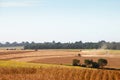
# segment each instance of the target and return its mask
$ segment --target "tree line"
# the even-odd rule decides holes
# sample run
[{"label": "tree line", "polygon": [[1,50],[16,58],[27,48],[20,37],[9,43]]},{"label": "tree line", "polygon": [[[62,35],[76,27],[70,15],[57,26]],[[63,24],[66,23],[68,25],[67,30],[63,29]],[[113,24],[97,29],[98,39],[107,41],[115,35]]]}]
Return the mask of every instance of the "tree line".
[{"label": "tree line", "polygon": [[9,43],[11,42],[6,42],[4,43],[0,43],[0,47],[10,47],[21,46],[30,45],[32,43],[26,42],[20,42],[22,43],[15,42]]},{"label": "tree line", "polygon": [[92,60],[86,59],[84,60],[84,64],[80,64],[80,60],[76,59],[73,59],[73,63],[71,64],[74,66],[78,66],[90,68],[104,68],[104,65],[105,67],[108,63],[109,62],[105,59],[101,59],[103,58],[99,59],[97,60],[99,61],[95,62]]},{"label": "tree line", "polygon": [[4,47],[19,46],[24,46],[24,49],[109,49],[120,50],[120,42],[108,42],[104,41],[94,42],[84,42],[80,41],[72,42],[64,43],[52,41],[52,42],[37,43],[33,42],[23,42],[19,43],[15,42],[12,43],[8,42],[4,43],[0,43],[0,47]]},{"label": "tree line", "polygon": [[54,42],[50,42],[38,43],[31,43],[27,45],[25,45],[25,49],[112,49],[119,50],[120,48],[120,42],[108,42],[104,41],[94,42],[87,42],[83,43],[82,41],[78,41],[73,43],[68,42],[70,43],[64,43],[58,42],[52,41]]}]

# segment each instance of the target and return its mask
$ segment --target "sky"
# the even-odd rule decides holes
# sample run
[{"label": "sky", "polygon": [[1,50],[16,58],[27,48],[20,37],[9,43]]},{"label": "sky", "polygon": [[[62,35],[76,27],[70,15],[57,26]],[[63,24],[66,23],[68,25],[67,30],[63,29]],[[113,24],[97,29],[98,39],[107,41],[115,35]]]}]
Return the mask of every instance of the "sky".
[{"label": "sky", "polygon": [[112,41],[120,42],[120,0],[0,0],[0,42],[5,42],[7,41],[12,42],[16,41],[18,42],[27,41],[32,42],[30,41],[39,42],[50,42],[54,40],[54,41],[59,42],[73,42],[77,41],[90,42],[96,42],[101,40]]}]

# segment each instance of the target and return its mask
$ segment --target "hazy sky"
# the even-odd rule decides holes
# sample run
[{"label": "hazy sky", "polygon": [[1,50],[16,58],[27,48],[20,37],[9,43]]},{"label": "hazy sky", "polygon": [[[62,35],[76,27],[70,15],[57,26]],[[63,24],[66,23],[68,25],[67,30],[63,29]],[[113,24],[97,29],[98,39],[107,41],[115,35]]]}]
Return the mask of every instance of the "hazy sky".
[{"label": "hazy sky", "polygon": [[54,41],[69,42],[79,41],[82,40],[83,42],[88,41],[93,41],[91,42],[103,40],[110,41],[120,41],[120,0],[0,0],[0,42],[11,41],[9,42],[18,41],[18,42],[25,41],[33,41],[38,42],[51,41],[56,40]]}]

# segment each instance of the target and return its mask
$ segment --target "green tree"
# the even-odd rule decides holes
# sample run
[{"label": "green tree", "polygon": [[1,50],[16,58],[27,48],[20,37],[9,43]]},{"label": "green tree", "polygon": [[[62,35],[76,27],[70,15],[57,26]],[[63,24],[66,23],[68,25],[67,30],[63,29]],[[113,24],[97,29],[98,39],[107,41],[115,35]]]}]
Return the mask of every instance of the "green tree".
[{"label": "green tree", "polygon": [[98,63],[100,67],[100,68],[104,68],[104,66],[106,66],[108,62],[106,59],[98,59]]},{"label": "green tree", "polygon": [[92,67],[93,60],[86,59],[85,61],[84,59],[84,62],[87,68],[88,66],[89,68]]},{"label": "green tree", "polygon": [[92,62],[92,68],[99,68],[99,64],[96,62]]},{"label": "green tree", "polygon": [[72,65],[75,66],[79,66],[80,64],[80,60],[76,59],[73,59],[73,61]]}]

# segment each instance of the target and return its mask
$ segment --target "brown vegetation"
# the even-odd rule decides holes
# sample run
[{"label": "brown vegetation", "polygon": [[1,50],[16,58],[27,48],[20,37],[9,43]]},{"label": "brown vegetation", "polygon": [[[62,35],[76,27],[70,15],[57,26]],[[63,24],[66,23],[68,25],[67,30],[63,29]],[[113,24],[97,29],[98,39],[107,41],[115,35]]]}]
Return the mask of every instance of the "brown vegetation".
[{"label": "brown vegetation", "polygon": [[0,80],[120,80],[120,71],[103,70],[85,69],[83,68],[84,69],[78,68],[74,68],[58,67],[49,67],[45,68],[41,67],[42,68],[0,68]]},{"label": "brown vegetation", "polygon": [[[118,70],[109,70],[93,69],[89,69],[78,67],[64,67],[60,66],[52,67],[47,66],[49,67],[32,68],[26,67],[28,68],[22,67],[16,67],[12,68],[8,66],[7,68],[4,67],[3,69],[1,66],[0,71],[0,80],[120,80],[120,71]],[[108,67],[115,67],[119,68],[120,66],[120,61],[119,63],[120,58],[118,54],[114,56],[110,57],[107,55],[102,55],[105,53],[100,54],[100,52],[97,51],[96,53],[98,52],[98,55],[93,56],[89,55],[93,53],[90,52],[89,54],[89,51],[82,51],[81,53],[78,51],[80,50],[40,50],[36,51],[28,50],[29,51],[23,50],[20,51],[16,50],[11,51],[7,50],[9,51],[0,51],[0,53],[3,55],[0,55],[0,59],[5,60],[23,61],[27,62],[42,63],[59,64],[71,64],[73,59],[79,59],[80,61],[80,63],[84,63],[84,60],[87,59],[91,59],[95,61],[96,61],[100,58],[104,58],[103,57],[108,60]],[[81,54],[81,57],[78,57],[78,53],[80,53]],[[20,54],[23,53],[25,54]]]}]

